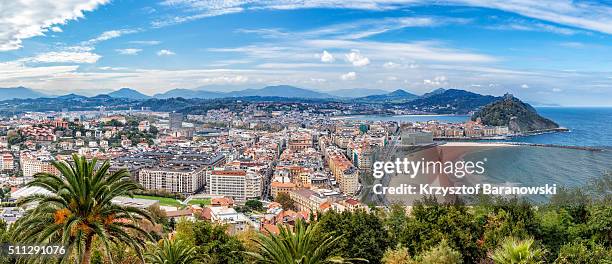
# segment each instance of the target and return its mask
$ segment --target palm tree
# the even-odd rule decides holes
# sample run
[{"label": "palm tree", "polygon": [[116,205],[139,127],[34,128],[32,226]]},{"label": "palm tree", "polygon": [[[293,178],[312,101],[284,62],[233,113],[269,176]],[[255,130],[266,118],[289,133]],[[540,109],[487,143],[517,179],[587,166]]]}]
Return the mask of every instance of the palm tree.
[{"label": "palm tree", "polygon": [[63,257],[62,262],[72,257],[78,258],[78,263],[89,264],[91,260],[92,244],[95,238],[103,246],[107,254],[111,252],[109,248],[111,244],[123,243],[134,249],[142,260],[142,250],[150,235],[138,226],[138,221],[145,219],[154,222],[147,211],[139,208],[118,205],[111,202],[113,198],[120,196],[132,196],[133,192],[140,189],[139,185],[130,179],[128,170],[122,169],[113,173],[109,173],[110,163],[106,161],[96,169],[97,159],[89,161],[84,157],[74,154],[72,163],[54,161],[53,166],[60,172],[61,176],[54,175],[49,173],[37,173],[34,178],[27,186],[34,186],[43,188],[53,194],[37,194],[26,197],[18,201],[18,205],[26,205],[37,204],[26,216],[18,221],[14,234],[16,240],[22,243],[57,243],[63,245],[68,253]]},{"label": "palm tree", "polygon": [[279,235],[271,234],[267,235],[261,233],[255,241],[259,246],[261,252],[244,252],[248,255],[252,256],[257,263],[282,264],[309,264],[332,263],[351,263],[351,261],[368,261],[361,259],[347,259],[337,256],[332,256],[332,252],[341,236],[335,237],[321,234],[319,225],[318,223],[307,225],[302,221],[297,221],[295,227],[295,232],[292,232],[288,226],[279,225]]},{"label": "palm tree", "polygon": [[533,239],[519,240],[510,236],[498,249],[496,249],[491,256],[491,257],[496,264],[528,264],[543,263],[542,259],[544,252],[543,250],[538,248],[533,245],[534,241]]},{"label": "palm tree", "polygon": [[160,244],[154,248],[153,252],[146,255],[146,259],[148,263],[153,264],[188,264],[197,263],[196,248],[183,240],[177,239],[171,240],[165,239],[160,242]]}]

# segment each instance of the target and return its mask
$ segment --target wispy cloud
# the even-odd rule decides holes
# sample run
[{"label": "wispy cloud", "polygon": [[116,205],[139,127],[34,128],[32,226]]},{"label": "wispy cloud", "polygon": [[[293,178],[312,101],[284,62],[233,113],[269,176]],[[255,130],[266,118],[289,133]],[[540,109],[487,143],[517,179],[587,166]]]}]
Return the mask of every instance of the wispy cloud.
[{"label": "wispy cloud", "polygon": [[88,46],[94,45],[100,42],[108,40],[115,38],[117,38],[123,35],[130,34],[138,32],[138,30],[134,29],[121,29],[119,30],[112,30],[106,31],[102,33],[96,37],[86,41],[82,43],[83,45]]},{"label": "wispy cloud", "polygon": [[163,50],[159,50],[156,54],[159,56],[168,56],[175,55],[176,53],[170,50],[166,49],[161,49]]},{"label": "wispy cloud", "polygon": [[592,1],[546,0],[537,1],[525,0],[444,0],[435,2],[423,0],[404,1],[400,0],[355,0],[339,1],[317,0],[304,1],[284,0],[273,1],[259,0],[243,0],[221,1],[199,0],[167,0],[162,3],[166,6],[183,9],[187,15],[174,17],[163,22],[158,20],[157,25],[162,25],[185,22],[201,18],[261,9],[285,9],[326,8],[359,9],[364,10],[389,10],[421,5],[450,5],[479,7],[496,9],[514,13],[527,17],[541,20],[556,24],[596,31],[612,35],[612,7],[603,3]]},{"label": "wispy cloud", "polygon": [[362,39],[370,37],[384,33],[411,27],[429,27],[446,25],[451,24],[465,24],[470,22],[470,19],[441,17],[389,17],[378,19],[366,19],[358,20],[346,23],[341,23],[304,31],[290,32],[278,28],[262,29],[240,29],[236,32],[243,33],[257,34],[265,38],[282,38],[289,39],[298,37],[301,38],[331,38],[351,40]]},{"label": "wispy cloud", "polygon": [[117,52],[123,55],[136,55],[142,51],[142,49],[132,48],[128,48],[124,49],[116,49]]},{"label": "wispy cloud", "polygon": [[155,40],[137,40],[133,41],[129,41],[128,43],[132,44],[141,45],[148,45],[152,46],[154,45],[158,45],[162,42],[161,41]]},{"label": "wispy cloud", "polygon": [[21,59],[21,61],[27,62],[40,63],[67,63],[88,64],[95,63],[102,57],[96,53],[88,52],[75,52],[63,51],[61,52],[52,52],[42,53],[35,56]]}]

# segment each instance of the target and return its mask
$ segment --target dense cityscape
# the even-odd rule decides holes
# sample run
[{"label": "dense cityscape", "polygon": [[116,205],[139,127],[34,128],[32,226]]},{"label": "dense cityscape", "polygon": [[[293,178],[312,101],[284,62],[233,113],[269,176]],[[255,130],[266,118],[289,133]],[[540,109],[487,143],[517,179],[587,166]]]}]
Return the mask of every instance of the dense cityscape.
[{"label": "dense cityscape", "polygon": [[[388,145],[429,147],[445,143],[438,140],[499,139],[514,135],[519,132],[509,130],[507,126],[483,126],[479,120],[460,123],[446,123],[432,120],[427,122],[367,121],[344,117],[340,112],[318,113],[301,105],[280,110],[268,110],[270,102],[253,103],[241,111],[222,108],[207,111],[206,115],[193,115],[174,112],[153,112],[147,109],[133,110],[106,110],[103,106],[96,111],[29,112],[2,118],[0,122],[0,150],[2,157],[0,164],[3,201],[1,218],[9,227],[26,215],[28,208],[17,204],[20,200],[32,196],[53,194],[48,189],[28,185],[41,173],[62,175],[55,162],[72,163],[73,153],[91,160],[110,161],[109,173],[125,170],[141,188],[131,196],[119,196],[112,199],[113,204],[157,212],[164,225],[150,228],[159,235],[167,232],[181,237],[185,223],[204,221],[223,229],[230,236],[258,233],[279,235],[285,226],[300,228],[301,222],[338,214],[351,214],[355,217],[379,214],[385,212],[403,215],[416,209],[412,206],[391,206],[368,199],[368,189],[363,187],[372,183],[372,164]],[[377,263],[383,255],[359,255]],[[229,258],[218,256],[217,263],[225,263]],[[480,257],[464,255],[466,261],[471,261]],[[505,201],[496,206],[506,207]],[[440,245],[445,251],[449,245]],[[459,263],[455,262],[431,262],[436,263]]]},{"label": "dense cityscape", "polygon": [[612,264],[612,35],[612,2],[608,0],[443,0],[439,1],[405,0],[0,0],[0,264],[359,264]]}]

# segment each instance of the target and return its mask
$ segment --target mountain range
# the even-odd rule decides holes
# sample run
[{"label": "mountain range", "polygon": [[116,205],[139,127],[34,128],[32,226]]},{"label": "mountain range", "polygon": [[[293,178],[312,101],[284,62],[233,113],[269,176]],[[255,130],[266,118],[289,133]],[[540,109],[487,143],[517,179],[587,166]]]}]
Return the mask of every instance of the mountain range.
[{"label": "mountain range", "polygon": [[90,97],[74,94],[70,94],[59,96],[50,96],[25,87],[7,88],[1,88],[0,100],[35,98],[43,98],[56,99],[87,103],[92,103],[96,101],[108,101],[112,99],[142,102],[153,100],[165,100],[174,98],[191,100],[233,98],[252,98],[248,100],[267,100],[280,101],[284,98],[291,98],[295,100],[313,100],[333,102],[375,104],[385,104],[417,111],[444,114],[465,114],[477,110],[481,107],[500,99],[500,97],[479,94],[457,89],[444,89],[440,88],[420,96],[400,89],[390,92],[380,90],[381,94],[373,94],[359,97],[358,94],[366,94],[378,92],[374,89],[356,89],[355,94],[348,89],[332,91],[326,93],[287,85],[278,85],[276,86],[269,86],[259,89],[248,89],[226,92],[219,92],[203,90],[175,89],[152,96],[148,96],[130,88],[124,88],[105,94]]},{"label": "mountain range", "polygon": [[[374,102],[412,99],[419,96],[417,96],[402,90],[397,90],[391,93],[385,90],[364,88],[342,89],[323,92],[286,85],[277,85],[275,86],[268,86],[258,89],[246,89],[226,92],[214,91],[199,89],[192,89],[176,88],[163,93],[159,93],[152,96],[146,95],[132,88],[121,88],[118,90],[98,95],[107,95],[114,98],[124,98],[136,100],[145,100],[153,98],[161,99],[176,98],[195,99],[193,98],[207,99],[254,96],[317,99],[333,98],[338,99],[360,98],[365,97],[363,101]],[[66,95],[53,95],[44,93],[25,87],[17,87],[13,88],[0,88],[0,100],[20,99],[48,97],[60,97]]]},{"label": "mountain range", "polygon": [[21,87],[0,88],[0,100],[18,99],[37,98],[43,97],[47,97],[49,96],[45,94],[32,89],[20,86]]}]

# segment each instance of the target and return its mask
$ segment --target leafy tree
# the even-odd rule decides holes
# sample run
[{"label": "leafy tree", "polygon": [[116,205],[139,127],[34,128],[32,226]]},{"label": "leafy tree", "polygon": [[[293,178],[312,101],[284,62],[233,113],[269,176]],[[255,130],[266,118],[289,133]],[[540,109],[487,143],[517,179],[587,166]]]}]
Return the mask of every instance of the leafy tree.
[{"label": "leafy tree", "polygon": [[196,252],[201,261],[205,261],[208,263],[230,264],[237,263],[244,263],[244,255],[240,254],[236,254],[236,252],[241,252],[245,250],[243,245],[238,238],[227,234],[227,226],[214,224],[209,222],[201,221],[193,222],[186,220],[180,220],[176,226],[176,238],[196,247]]},{"label": "leafy tree", "polygon": [[260,234],[256,242],[261,247],[261,252],[244,252],[248,255],[253,257],[257,263],[292,264],[298,263],[303,264],[336,263],[350,263],[351,260],[343,258],[332,253],[332,250],[343,236],[335,236],[330,233],[321,233],[320,225],[316,223],[307,226],[303,221],[298,220],[294,228],[296,231],[291,231],[290,227],[282,225],[278,226],[280,231],[279,235],[271,234]]},{"label": "leafy tree", "polygon": [[386,249],[390,244],[387,232],[384,227],[381,219],[374,213],[369,213],[364,210],[359,210],[352,212],[345,211],[341,213],[330,211],[323,214],[319,217],[322,234],[328,234],[333,233],[341,237],[337,242],[337,246],[333,248],[333,252],[338,255],[348,258],[362,258],[367,260],[371,263],[380,263]]},{"label": "leafy tree", "polygon": [[295,202],[291,199],[289,194],[284,192],[280,192],[275,199],[276,203],[277,202],[281,205],[284,210],[296,210]]},{"label": "leafy tree", "polygon": [[148,263],[155,264],[191,264],[198,263],[198,259],[195,253],[196,248],[188,243],[181,240],[174,240],[164,239],[156,245],[152,251],[146,254],[146,259]]},{"label": "leafy tree", "polygon": [[508,237],[501,245],[501,246],[492,253],[491,258],[494,260],[495,264],[527,264],[544,263],[543,259],[544,251],[541,249],[534,246],[534,240],[532,239],[520,240],[513,237]]},{"label": "leafy tree", "polygon": [[120,196],[131,196],[135,190],[140,189],[139,185],[132,181],[127,170],[121,170],[109,174],[110,163],[106,161],[97,169],[97,159],[89,161],[84,157],[73,154],[72,163],[62,162],[53,162],[54,167],[60,171],[61,176],[54,175],[49,173],[38,173],[27,186],[37,186],[49,191],[52,195],[37,194],[23,198],[19,201],[20,205],[35,203],[39,205],[17,222],[14,239],[23,243],[59,243],[65,246],[67,251],[76,255],[80,263],[89,264],[91,260],[92,247],[94,239],[101,241],[107,253],[111,252],[110,243],[123,243],[137,252],[140,257],[146,240],[151,236],[137,225],[137,221],[144,219],[153,221],[148,212],[139,208],[116,205],[110,201],[114,198]]},{"label": "leafy tree", "polygon": [[600,245],[594,243],[590,243],[590,245],[585,243],[574,242],[562,246],[559,252],[559,254],[554,263],[559,264],[573,264],[580,263],[587,264],[608,263],[612,263],[612,250],[606,248]]},{"label": "leafy tree", "polygon": [[461,253],[451,248],[446,240],[442,240],[437,246],[429,250],[419,257],[418,263],[427,264],[459,264],[463,262]]},{"label": "leafy tree", "polygon": [[483,231],[482,227],[483,223],[477,219],[474,215],[466,206],[461,204],[457,201],[445,204],[439,204],[435,199],[427,198],[414,204],[410,217],[408,217],[405,230],[401,235],[400,242],[408,248],[411,254],[416,255],[438,245],[439,242],[446,239],[449,245],[462,253],[463,261],[467,263],[474,263],[479,261],[483,257],[485,253],[481,248],[480,241]]},{"label": "leafy tree", "polygon": [[591,238],[596,241],[600,241],[604,246],[608,247],[612,247],[612,206],[608,205],[594,205],[589,208],[589,218],[586,224],[587,231]]},{"label": "leafy tree", "polygon": [[491,206],[490,211],[484,218],[484,232],[482,242],[484,248],[488,250],[496,248],[507,237],[514,237],[524,239],[531,237],[541,237],[539,229],[540,225],[533,206],[526,201],[514,198],[510,199],[502,199],[500,198]]},{"label": "leafy tree", "polygon": [[406,228],[407,218],[406,210],[404,206],[400,204],[391,205],[389,213],[384,216],[384,225],[387,229],[390,240],[395,244],[400,243],[400,236],[404,232]]},{"label": "leafy tree", "polygon": [[250,210],[255,211],[261,211],[264,209],[263,204],[261,201],[257,200],[248,200],[245,204],[245,206],[249,208]]},{"label": "leafy tree", "polygon": [[405,247],[400,246],[400,247],[394,249],[392,248],[388,248],[385,252],[381,261],[382,263],[387,264],[412,264],[416,262],[411,258],[407,248]]}]

